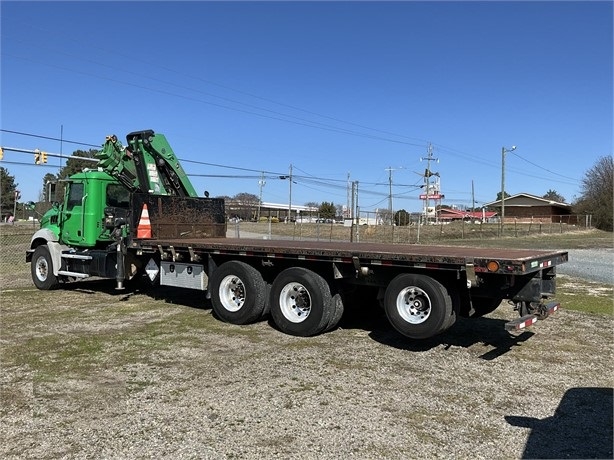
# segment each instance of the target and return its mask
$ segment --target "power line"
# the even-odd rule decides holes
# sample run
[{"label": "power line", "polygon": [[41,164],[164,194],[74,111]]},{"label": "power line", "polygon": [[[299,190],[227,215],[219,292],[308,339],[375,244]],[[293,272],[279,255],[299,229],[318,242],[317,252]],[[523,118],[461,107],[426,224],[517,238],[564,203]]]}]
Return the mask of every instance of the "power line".
[{"label": "power line", "polygon": [[511,152],[513,155],[526,162],[540,169],[550,173],[557,176],[572,180],[578,183],[580,182],[578,179],[563,175],[552,171],[542,166],[536,164],[522,157],[515,152]]},{"label": "power line", "polygon": [[[38,62],[28,58],[2,53],[2,56],[6,56],[27,61],[32,62],[38,65],[42,65],[102,80],[110,81],[115,83],[169,96],[183,99],[233,111],[284,122],[297,125],[350,135],[377,140],[406,145],[421,146],[421,144],[412,143],[353,131],[338,127],[308,120],[304,122],[258,113],[250,110],[246,110],[204,100],[159,89],[128,82],[113,78],[72,69],[52,64]],[[297,118],[290,115],[280,114],[282,116]],[[265,111],[271,111],[266,109],[258,109]]]},{"label": "power line", "polygon": [[82,142],[56,138],[53,137],[34,134],[4,129],[0,129],[1,132],[4,132],[19,135],[30,137],[38,138],[55,141],[59,141],[71,144],[87,146],[92,147],[99,148],[102,146]]},{"label": "power line", "polygon": [[[171,73],[186,77],[208,84],[212,85],[267,102],[327,119],[385,134],[426,143],[425,140],[367,126],[333,117],[285,103],[277,101],[224,85],[200,77],[187,74],[178,71],[174,68],[170,68],[160,64],[159,62],[153,63],[134,55],[126,55],[115,51],[111,52],[90,42],[88,48],[93,48],[110,54],[115,58],[119,56],[127,58],[131,62],[140,62]],[[170,82],[134,72],[130,72],[123,68],[118,68],[94,61],[78,57],[77,59],[89,62],[116,70],[142,77],[192,91],[199,92],[207,95],[247,106],[278,113],[278,112],[260,108],[255,106],[191,88],[186,87]],[[30,24],[22,23],[22,26],[24,26],[43,31],[47,34],[54,34],[57,36],[62,36],[57,31],[46,30],[39,27],[35,27]],[[83,40],[77,40],[72,37],[65,36],[63,37],[81,45]],[[66,52],[51,49],[51,50],[71,57],[76,57]],[[22,40],[11,38],[14,40],[30,45]],[[41,47],[39,44],[31,44],[37,49]],[[412,145],[422,146],[422,144],[409,144]],[[313,123],[323,124],[322,123],[310,121]],[[283,115],[293,117],[284,113]]]}]

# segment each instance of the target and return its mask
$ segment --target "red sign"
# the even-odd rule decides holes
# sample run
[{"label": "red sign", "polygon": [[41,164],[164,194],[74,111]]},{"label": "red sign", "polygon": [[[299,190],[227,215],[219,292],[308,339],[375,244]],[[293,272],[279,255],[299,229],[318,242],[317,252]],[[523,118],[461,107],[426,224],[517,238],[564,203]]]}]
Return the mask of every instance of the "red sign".
[{"label": "red sign", "polygon": [[[428,195],[428,199],[434,199],[436,200],[445,198],[445,195],[441,194],[430,194],[432,195]],[[423,194],[419,195],[419,197],[420,199],[425,200],[427,199],[427,195],[426,194]]]}]

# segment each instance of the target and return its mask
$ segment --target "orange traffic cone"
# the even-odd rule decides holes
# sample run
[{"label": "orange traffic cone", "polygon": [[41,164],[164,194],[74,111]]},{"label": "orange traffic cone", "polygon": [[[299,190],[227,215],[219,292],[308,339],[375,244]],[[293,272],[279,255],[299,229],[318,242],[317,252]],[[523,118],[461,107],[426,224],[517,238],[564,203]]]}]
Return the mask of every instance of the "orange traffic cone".
[{"label": "orange traffic cone", "polygon": [[148,211],[147,204],[143,204],[143,208],[137,228],[137,238],[152,238],[152,230]]}]

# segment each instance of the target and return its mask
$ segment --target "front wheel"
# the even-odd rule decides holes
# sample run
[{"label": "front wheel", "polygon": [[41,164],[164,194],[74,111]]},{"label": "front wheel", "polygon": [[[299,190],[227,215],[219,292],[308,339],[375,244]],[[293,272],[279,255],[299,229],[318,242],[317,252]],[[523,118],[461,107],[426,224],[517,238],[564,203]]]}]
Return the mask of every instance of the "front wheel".
[{"label": "front wheel", "polygon": [[402,334],[413,339],[425,339],[441,333],[448,327],[449,319],[452,313],[452,300],[445,287],[437,281],[427,276],[412,274],[401,274],[394,278],[386,289],[384,303],[386,314],[393,327]]},{"label": "front wheel", "polygon": [[41,290],[50,290],[56,288],[59,283],[58,279],[53,272],[53,264],[48,247],[45,245],[40,245],[35,250],[31,262],[31,271],[32,279],[36,287]]},{"label": "front wheel", "polygon": [[266,295],[266,285],[260,273],[253,267],[243,262],[237,261],[228,261],[217,268],[211,277],[210,281],[211,297],[213,309],[219,318],[228,323],[241,325],[251,323],[261,318],[265,309]]}]

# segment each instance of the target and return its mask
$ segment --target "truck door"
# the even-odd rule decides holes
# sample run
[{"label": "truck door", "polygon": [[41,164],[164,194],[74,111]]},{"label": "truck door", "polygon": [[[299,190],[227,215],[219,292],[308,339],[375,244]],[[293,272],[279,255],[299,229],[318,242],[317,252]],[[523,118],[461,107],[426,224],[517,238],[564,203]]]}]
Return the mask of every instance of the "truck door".
[{"label": "truck door", "polygon": [[83,182],[70,182],[68,185],[68,193],[66,194],[64,210],[61,225],[61,238],[64,243],[78,245],[84,241],[84,208],[87,197],[85,193],[85,187]]}]

